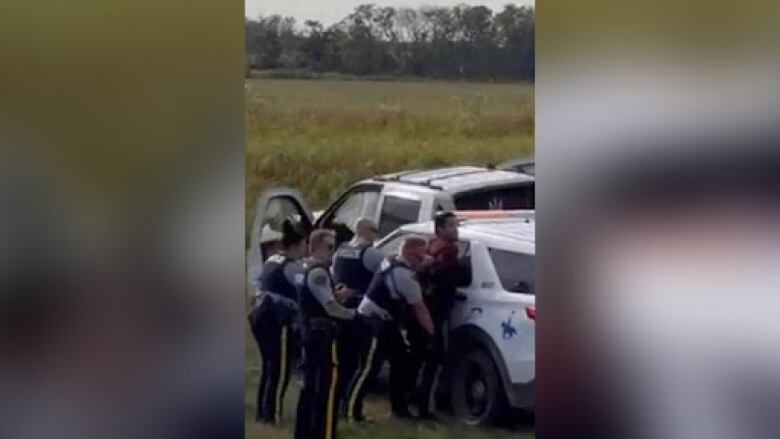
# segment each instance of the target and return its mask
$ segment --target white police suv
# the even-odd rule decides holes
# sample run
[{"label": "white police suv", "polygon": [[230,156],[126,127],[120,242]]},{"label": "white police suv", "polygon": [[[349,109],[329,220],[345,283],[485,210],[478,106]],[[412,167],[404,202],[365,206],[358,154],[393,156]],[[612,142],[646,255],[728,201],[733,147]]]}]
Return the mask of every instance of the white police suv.
[{"label": "white police suv", "polygon": [[[463,264],[471,270],[471,283],[459,288],[458,297],[450,317],[450,329],[447,344],[448,360],[439,385],[445,384],[456,416],[468,425],[482,425],[489,424],[504,413],[507,408],[533,410],[535,389],[535,225],[530,212],[488,211],[459,214],[463,218],[459,230],[459,254]],[[378,247],[389,254],[395,253],[406,236],[414,235],[433,236],[433,223],[429,222],[405,225],[378,243]]]},{"label": "white police suv", "polygon": [[453,166],[427,170],[412,170],[376,176],[355,183],[333,202],[322,212],[315,213],[310,210],[300,191],[286,187],[271,188],[263,192],[257,200],[250,236],[250,241],[247,253],[247,277],[248,293],[253,294],[263,261],[266,256],[261,245],[263,230],[279,230],[284,218],[293,217],[309,228],[333,228],[339,225],[351,227],[358,218],[365,217],[372,218],[378,226],[379,238],[384,237],[403,225],[432,220],[436,212],[458,210],[521,209],[532,210],[535,206],[535,179],[533,175],[478,166]]}]

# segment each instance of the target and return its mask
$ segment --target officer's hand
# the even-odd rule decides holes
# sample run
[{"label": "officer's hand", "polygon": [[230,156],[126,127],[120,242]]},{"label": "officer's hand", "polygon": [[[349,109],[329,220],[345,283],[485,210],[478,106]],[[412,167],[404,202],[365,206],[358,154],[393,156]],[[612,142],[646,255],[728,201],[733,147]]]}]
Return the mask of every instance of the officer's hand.
[{"label": "officer's hand", "polygon": [[356,291],[347,287],[345,284],[339,283],[335,288],[335,296],[339,302],[343,302],[351,297],[355,295]]}]

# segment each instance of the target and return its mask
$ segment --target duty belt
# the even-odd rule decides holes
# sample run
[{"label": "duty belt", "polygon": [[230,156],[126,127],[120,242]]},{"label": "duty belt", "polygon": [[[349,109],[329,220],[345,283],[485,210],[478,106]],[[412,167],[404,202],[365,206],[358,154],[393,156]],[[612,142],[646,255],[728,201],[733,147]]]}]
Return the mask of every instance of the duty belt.
[{"label": "duty belt", "polygon": [[261,302],[265,300],[269,299],[275,304],[280,304],[291,308],[297,311],[298,310],[298,306],[297,302],[293,300],[276,293],[264,291],[261,291],[259,297]]}]

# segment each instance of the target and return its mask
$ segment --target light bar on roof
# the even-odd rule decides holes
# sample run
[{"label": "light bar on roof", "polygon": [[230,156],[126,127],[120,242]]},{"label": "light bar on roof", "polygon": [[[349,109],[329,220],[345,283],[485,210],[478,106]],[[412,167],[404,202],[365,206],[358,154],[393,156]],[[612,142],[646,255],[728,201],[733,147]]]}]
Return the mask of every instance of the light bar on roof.
[{"label": "light bar on roof", "polygon": [[453,212],[457,218],[462,220],[475,219],[524,219],[535,220],[535,210],[461,210]]}]

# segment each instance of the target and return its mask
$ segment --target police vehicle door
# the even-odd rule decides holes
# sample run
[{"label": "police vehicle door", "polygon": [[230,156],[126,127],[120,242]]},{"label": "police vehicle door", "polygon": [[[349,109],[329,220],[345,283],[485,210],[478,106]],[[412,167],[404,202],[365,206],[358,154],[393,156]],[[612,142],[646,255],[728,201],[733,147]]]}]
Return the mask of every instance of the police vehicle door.
[{"label": "police vehicle door", "polygon": [[261,254],[261,236],[263,229],[267,226],[277,232],[281,232],[281,224],[285,219],[290,218],[300,222],[307,228],[312,228],[312,213],[299,190],[291,188],[281,187],[267,190],[260,195],[257,202],[251,231],[249,248],[247,250],[247,295],[254,295],[257,285],[257,280],[261,272],[263,260],[269,256]]}]

